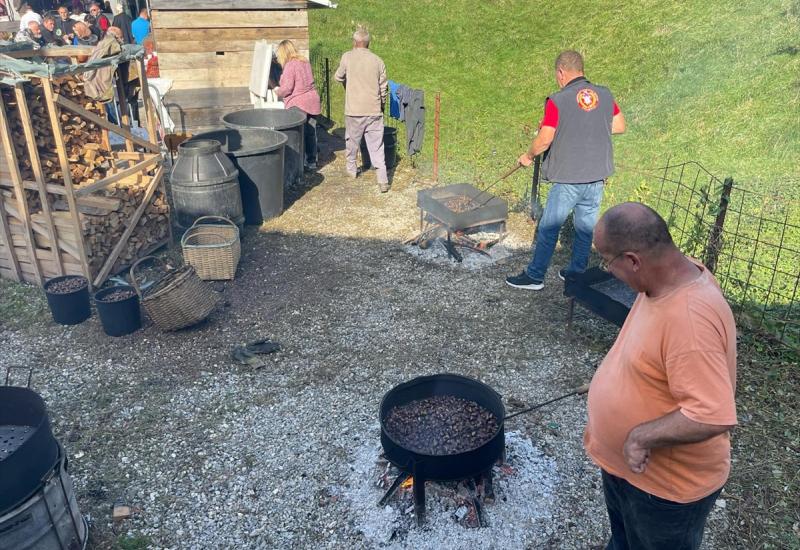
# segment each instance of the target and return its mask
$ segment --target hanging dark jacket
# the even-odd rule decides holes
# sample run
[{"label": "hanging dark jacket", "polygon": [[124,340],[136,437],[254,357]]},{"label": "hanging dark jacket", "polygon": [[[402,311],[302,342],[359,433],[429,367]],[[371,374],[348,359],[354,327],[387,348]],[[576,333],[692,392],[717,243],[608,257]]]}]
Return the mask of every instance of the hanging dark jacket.
[{"label": "hanging dark jacket", "polygon": [[424,94],[423,90],[419,90],[400,85],[397,89],[397,93],[400,105],[400,119],[406,124],[406,143],[408,155],[412,155],[421,151],[423,145],[425,124],[425,117]]}]

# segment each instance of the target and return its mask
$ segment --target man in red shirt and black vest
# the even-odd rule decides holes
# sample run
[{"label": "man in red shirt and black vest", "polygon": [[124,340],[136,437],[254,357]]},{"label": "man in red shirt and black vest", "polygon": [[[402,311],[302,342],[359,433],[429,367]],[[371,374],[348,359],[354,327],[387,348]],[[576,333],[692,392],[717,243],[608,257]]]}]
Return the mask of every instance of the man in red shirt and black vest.
[{"label": "man in red shirt and black vest", "polygon": [[613,153],[611,135],[625,132],[625,120],[609,89],[592,83],[584,75],[583,58],[579,52],[568,50],[559,54],[555,63],[555,78],[561,90],[546,99],[544,117],[537,135],[528,150],[519,157],[518,162],[525,167],[530,166],[537,155],[544,153],[542,168],[543,177],[554,184],[548,196],[546,205],[537,229],[536,244],[532,260],[520,275],[506,277],[506,283],[513,287],[530,290],[541,290],[544,285],[544,278],[552,257],[561,227],[570,212],[574,212],[575,233],[571,261],[568,267],[559,271],[559,276],[563,279],[569,274],[583,272],[587,267],[594,229],[599,213],[605,179],[613,173]]}]

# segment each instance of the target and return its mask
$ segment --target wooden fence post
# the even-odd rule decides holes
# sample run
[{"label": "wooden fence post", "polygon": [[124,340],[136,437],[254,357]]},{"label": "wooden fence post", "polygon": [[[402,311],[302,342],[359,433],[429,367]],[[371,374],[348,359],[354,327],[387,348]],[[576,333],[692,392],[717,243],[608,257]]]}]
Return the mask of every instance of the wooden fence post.
[{"label": "wooden fence post", "polygon": [[704,256],[704,263],[709,270],[714,273],[716,268],[720,250],[722,233],[730,200],[730,196],[734,182],[733,178],[729,177],[724,180],[716,217],[714,224],[710,232],[708,241]]}]

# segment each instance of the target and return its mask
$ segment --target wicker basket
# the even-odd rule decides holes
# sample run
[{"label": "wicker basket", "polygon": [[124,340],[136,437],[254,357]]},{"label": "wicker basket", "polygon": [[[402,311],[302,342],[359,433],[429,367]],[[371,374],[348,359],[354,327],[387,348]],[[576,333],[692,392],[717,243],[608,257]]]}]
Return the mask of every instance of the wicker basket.
[{"label": "wicker basket", "polygon": [[[184,234],[181,240],[182,249],[185,262],[194,267],[201,280],[230,280],[234,278],[241,252],[239,233],[238,227],[228,218],[217,216],[204,216],[197,219],[192,226]],[[198,224],[202,221],[211,219],[226,222],[223,224]]]},{"label": "wicker basket", "polygon": [[145,260],[154,260],[160,263],[162,267],[166,267],[163,261],[153,256],[146,256],[134,263],[130,270],[130,278],[133,286],[139,295],[142,305],[156,326],[165,331],[171,331],[191,326],[205,319],[214,308],[216,300],[211,287],[199,279],[193,267],[187,265],[167,272],[164,276],[151,286],[142,291],[136,277],[136,268]]}]

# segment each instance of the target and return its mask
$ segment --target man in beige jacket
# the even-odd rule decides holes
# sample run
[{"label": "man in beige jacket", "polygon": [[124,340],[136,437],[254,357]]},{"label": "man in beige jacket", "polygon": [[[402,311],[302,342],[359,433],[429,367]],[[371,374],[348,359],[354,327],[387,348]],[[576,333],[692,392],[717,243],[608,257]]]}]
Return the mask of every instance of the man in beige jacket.
[{"label": "man in beige jacket", "polygon": [[369,50],[370,35],[365,29],[360,28],[353,34],[353,49],[343,54],[334,78],[345,85],[346,170],[353,179],[357,176],[357,154],[362,137],[366,143],[372,165],[376,168],[380,191],[384,193],[389,190],[388,176],[385,162],[383,138],[383,111],[388,92],[388,88],[385,64],[380,58]]}]

